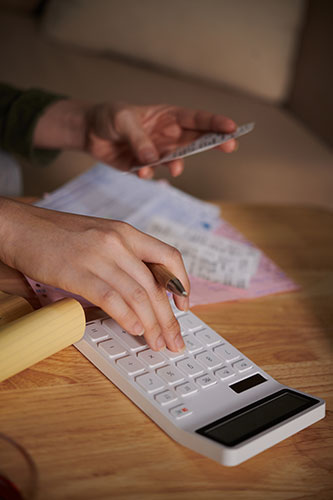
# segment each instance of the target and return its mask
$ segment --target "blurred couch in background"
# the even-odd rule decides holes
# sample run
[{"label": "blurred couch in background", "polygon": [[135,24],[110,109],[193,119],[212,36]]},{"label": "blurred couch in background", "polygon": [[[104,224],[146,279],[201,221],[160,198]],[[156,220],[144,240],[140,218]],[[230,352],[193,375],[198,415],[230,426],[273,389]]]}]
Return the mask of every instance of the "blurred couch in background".
[{"label": "blurred couch in background", "polygon": [[[283,203],[308,203],[333,207],[333,166],[331,149],[333,132],[332,87],[332,3],[328,0],[207,0],[203,2],[199,0],[93,0],[0,0],[0,56],[1,80],[25,88],[34,86],[93,101],[124,100],[138,104],[168,103],[223,113],[241,123],[256,121],[255,131],[241,139],[239,150],[229,156],[213,151],[187,159],[185,172],[179,179],[170,179],[173,185],[203,199],[221,199],[228,201]],[[32,165],[23,164],[25,195],[40,195],[55,188],[92,165],[95,161],[81,153],[63,152],[50,167],[42,168]],[[163,167],[159,167],[157,177],[161,177]]]}]

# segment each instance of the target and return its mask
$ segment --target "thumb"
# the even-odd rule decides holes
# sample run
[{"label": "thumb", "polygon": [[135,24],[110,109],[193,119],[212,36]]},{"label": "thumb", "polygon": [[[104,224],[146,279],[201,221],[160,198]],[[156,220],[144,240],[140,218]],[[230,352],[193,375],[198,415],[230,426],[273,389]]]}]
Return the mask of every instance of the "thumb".
[{"label": "thumb", "polygon": [[120,114],[118,123],[119,131],[123,138],[126,138],[131,147],[136,158],[143,164],[153,163],[159,159],[159,154],[153,142],[149,136],[144,130],[135,113],[130,110],[122,110],[121,114]]}]

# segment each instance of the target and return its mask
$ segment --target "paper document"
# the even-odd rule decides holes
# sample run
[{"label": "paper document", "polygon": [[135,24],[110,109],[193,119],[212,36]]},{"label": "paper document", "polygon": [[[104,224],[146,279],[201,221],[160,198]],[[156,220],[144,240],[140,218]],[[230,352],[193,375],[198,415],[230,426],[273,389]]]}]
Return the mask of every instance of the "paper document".
[{"label": "paper document", "polygon": [[[297,289],[297,285],[291,280],[269,259],[255,248],[234,228],[219,216],[219,207],[197,199],[163,182],[143,180],[132,174],[124,176],[122,172],[102,164],[98,164],[90,170],[79,176],[38,202],[36,206],[90,216],[123,220],[146,232],[150,230],[156,236],[180,248],[190,275],[191,286],[190,305],[204,304],[256,297],[278,292]],[[43,305],[73,294],[27,278]],[[85,306],[90,305],[85,299],[79,296],[74,296]]]},{"label": "paper document", "polygon": [[96,166],[74,179],[36,203],[37,206],[60,211],[105,218],[111,218],[126,221],[143,230],[154,214],[162,215],[172,221],[177,221],[191,227],[211,229],[218,226],[220,210],[217,206],[197,199],[163,182],[144,180],[134,175],[123,176],[121,172],[104,164],[97,164]]},{"label": "paper document", "polygon": [[211,281],[243,288],[248,288],[251,279],[256,272],[260,257],[260,251],[248,245],[236,242],[226,237],[213,235],[202,230],[195,230],[160,217],[154,217],[149,224],[146,231],[153,236],[177,248],[182,254],[186,269],[189,275]]}]

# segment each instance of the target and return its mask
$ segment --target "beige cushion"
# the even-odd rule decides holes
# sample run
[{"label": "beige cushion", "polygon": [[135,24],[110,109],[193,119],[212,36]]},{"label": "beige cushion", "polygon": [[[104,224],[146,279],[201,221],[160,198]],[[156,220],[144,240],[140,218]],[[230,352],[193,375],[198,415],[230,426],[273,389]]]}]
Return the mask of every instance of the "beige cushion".
[{"label": "beige cushion", "polygon": [[[247,97],[202,84],[165,75],[125,63],[49,42],[42,37],[31,20],[23,17],[4,15],[0,17],[0,64],[2,68],[2,80],[24,87],[38,86],[92,101],[115,100],[125,100],[140,104],[165,102],[223,113],[234,118],[240,123],[255,120],[256,126],[255,131],[240,139],[240,150],[230,156],[213,151],[188,158],[184,175],[170,181],[176,186],[200,198],[261,203],[309,203],[333,207],[332,189],[333,183],[332,154],[324,145],[288,112],[254,98]],[[86,169],[94,163],[93,159],[83,153],[67,152],[58,158],[54,164],[44,168],[25,165],[24,174],[26,194],[40,195],[55,188]],[[163,170],[160,166],[158,175],[162,176]]]},{"label": "beige cushion", "polygon": [[43,23],[45,32],[57,40],[104,52],[111,52],[222,84],[275,101],[284,101],[289,87],[290,77],[304,9],[304,0],[138,0],[78,0],[74,2],[65,0],[52,0],[49,4]]}]

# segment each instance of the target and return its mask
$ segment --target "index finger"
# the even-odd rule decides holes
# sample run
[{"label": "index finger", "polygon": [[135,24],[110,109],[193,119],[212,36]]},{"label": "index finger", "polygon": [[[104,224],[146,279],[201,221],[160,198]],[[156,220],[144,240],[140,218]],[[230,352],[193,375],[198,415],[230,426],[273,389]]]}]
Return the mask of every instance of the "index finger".
[{"label": "index finger", "polygon": [[174,296],[174,298],[176,305],[179,309],[186,310],[189,308],[189,303],[190,283],[181,254],[176,248],[153,237],[142,232],[138,231],[139,234],[135,242],[135,253],[142,261],[150,263],[159,263],[165,265],[170,272],[181,281],[188,295],[187,297]]},{"label": "index finger", "polygon": [[216,132],[229,133],[233,132],[236,128],[236,123],[229,118],[221,114],[215,114],[205,111],[196,110],[192,110],[184,108],[179,108],[178,112],[176,113],[179,125],[186,129],[202,131],[211,131]]}]

